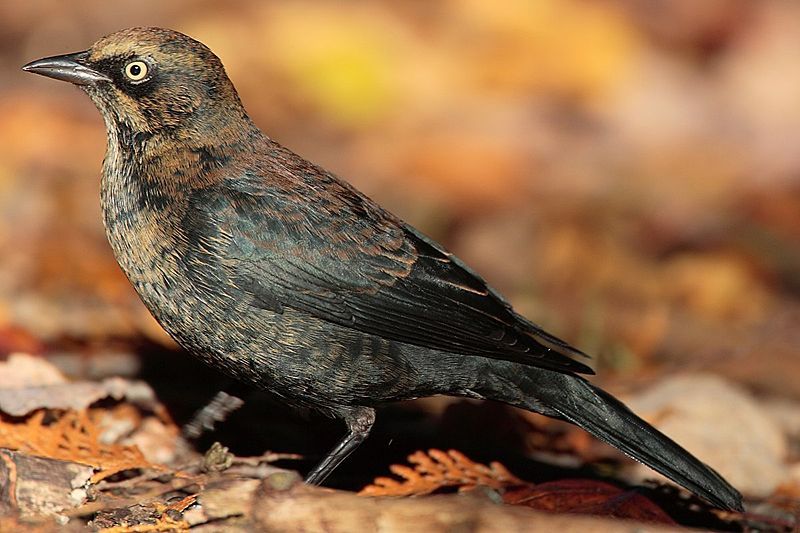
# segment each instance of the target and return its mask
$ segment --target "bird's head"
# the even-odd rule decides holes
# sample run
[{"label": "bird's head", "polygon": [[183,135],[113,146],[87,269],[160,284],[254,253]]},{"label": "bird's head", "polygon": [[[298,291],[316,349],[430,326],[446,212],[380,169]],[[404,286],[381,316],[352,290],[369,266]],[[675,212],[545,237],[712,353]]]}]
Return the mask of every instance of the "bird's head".
[{"label": "bird's head", "polygon": [[220,61],[205,45],[179,32],[158,28],[133,28],[116,32],[100,39],[86,51],[40,59],[23,66],[24,70],[75,84],[88,93],[102,114],[109,129],[124,129],[133,134],[207,134],[206,129],[218,131],[249,121],[241,105],[239,98]]}]

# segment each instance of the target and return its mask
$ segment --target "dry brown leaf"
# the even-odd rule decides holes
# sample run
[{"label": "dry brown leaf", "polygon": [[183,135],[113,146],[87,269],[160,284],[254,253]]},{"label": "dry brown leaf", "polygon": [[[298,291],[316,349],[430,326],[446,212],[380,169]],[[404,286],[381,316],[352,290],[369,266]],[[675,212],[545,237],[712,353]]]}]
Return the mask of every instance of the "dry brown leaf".
[{"label": "dry brown leaf", "polygon": [[161,416],[165,416],[161,412],[152,389],[144,382],[126,380],[117,376],[98,382],[87,381],[66,383],[58,383],[20,388],[0,388],[0,411],[13,416],[24,416],[38,409],[83,410],[99,400],[109,398],[119,400],[123,398],[132,403],[152,410]]},{"label": "dry brown leaf", "polygon": [[502,464],[495,462],[486,465],[472,461],[460,452],[453,450],[446,452],[434,449],[427,452],[418,451],[407,458],[413,466],[393,465],[389,469],[402,480],[386,477],[379,477],[370,485],[361,490],[359,494],[367,496],[413,496],[429,494],[446,487],[457,487],[461,490],[482,486],[506,490],[503,499],[507,504],[527,506],[542,511],[561,513],[567,512],[605,516],[671,524],[676,523],[654,503],[644,496],[633,491],[626,491],[610,484],[593,480],[567,480],[536,484],[524,481],[511,474]]},{"label": "dry brown leaf", "polygon": [[431,448],[428,452],[418,451],[410,455],[407,460],[414,466],[396,465],[390,466],[390,471],[402,480],[388,477],[378,477],[369,485],[362,489],[358,494],[366,496],[407,496],[429,494],[444,487],[456,487],[466,489],[478,486],[488,486],[494,488],[501,488],[520,485],[526,483],[512,475],[500,462],[492,462],[488,466],[471,460],[456,450],[443,451]]},{"label": "dry brown leaf", "polygon": [[[17,352],[11,354],[0,362],[0,410],[4,409],[2,399],[4,394],[13,397],[19,395],[20,389],[37,388],[67,383],[67,379],[61,371],[43,358],[26,353]],[[27,413],[8,413],[17,416]],[[2,340],[0,340],[0,353],[2,353]],[[0,326],[0,338],[4,334]],[[7,389],[14,392],[6,392]]]},{"label": "dry brown leaf", "polygon": [[517,505],[524,505],[538,510],[562,513],[566,512],[597,515],[669,524],[676,524],[673,520],[653,502],[644,496],[634,491],[622,489],[611,484],[593,480],[579,479],[568,479],[534,485],[530,484],[505,493],[503,498],[506,503]]}]

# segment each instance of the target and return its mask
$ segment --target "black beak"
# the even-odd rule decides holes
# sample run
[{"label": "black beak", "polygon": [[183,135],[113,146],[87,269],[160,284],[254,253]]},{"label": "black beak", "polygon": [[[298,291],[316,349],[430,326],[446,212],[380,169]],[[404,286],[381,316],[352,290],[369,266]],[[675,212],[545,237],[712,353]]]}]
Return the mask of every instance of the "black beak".
[{"label": "black beak", "polygon": [[45,58],[31,62],[22,67],[23,71],[31,72],[55,79],[69,82],[78,85],[95,85],[100,82],[110,82],[111,80],[108,76],[87,66],[88,52],[85,51],[76,53]]}]

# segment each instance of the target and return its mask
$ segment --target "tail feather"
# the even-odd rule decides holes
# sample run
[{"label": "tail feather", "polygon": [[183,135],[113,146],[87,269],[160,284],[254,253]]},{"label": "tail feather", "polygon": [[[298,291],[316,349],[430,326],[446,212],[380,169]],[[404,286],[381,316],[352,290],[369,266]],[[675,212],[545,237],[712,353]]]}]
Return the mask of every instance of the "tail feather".
[{"label": "tail feather", "polygon": [[619,449],[627,455],[644,464],[720,508],[737,511],[743,511],[741,494],[710,467],[700,461],[672,440],[636,415],[620,401],[581,378],[573,375],[537,370],[519,373],[513,381],[518,382],[525,399],[507,402],[522,408],[565,419],[582,428],[597,438]]}]

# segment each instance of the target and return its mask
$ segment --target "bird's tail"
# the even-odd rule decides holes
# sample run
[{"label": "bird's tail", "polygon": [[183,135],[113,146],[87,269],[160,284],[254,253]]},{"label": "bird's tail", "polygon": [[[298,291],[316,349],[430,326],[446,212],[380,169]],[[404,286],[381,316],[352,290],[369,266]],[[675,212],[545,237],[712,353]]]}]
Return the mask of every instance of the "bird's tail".
[{"label": "bird's tail", "polygon": [[[515,376],[503,378],[494,373],[492,396],[497,399],[518,407],[567,420],[582,428],[597,438],[619,449],[632,458],[646,465],[722,509],[739,511],[743,510],[741,494],[710,467],[700,461],[676,443],[636,415],[621,402],[612,396],[579,377],[545,370],[527,368],[523,370],[516,366]],[[518,391],[509,390],[518,386]]]}]

